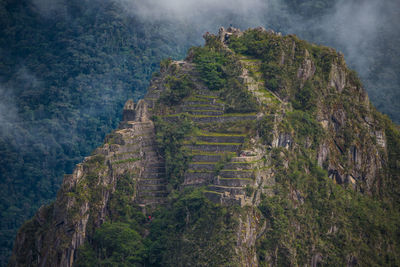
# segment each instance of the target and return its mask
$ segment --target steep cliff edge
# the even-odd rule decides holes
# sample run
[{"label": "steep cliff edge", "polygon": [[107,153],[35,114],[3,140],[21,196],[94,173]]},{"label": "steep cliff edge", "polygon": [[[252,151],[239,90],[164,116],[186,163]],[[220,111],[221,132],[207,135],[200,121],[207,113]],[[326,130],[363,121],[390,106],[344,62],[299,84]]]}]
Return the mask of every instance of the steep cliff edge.
[{"label": "steep cliff edge", "polygon": [[[399,230],[400,221],[399,206],[400,135],[396,126],[373,108],[356,74],[347,68],[342,55],[332,49],[309,44],[291,35],[285,36],[260,28],[244,31],[222,28],[217,36],[205,34],[206,46],[192,48],[184,61],[164,60],[160,72],[154,75],[146,96],[136,104],[130,100],[125,104],[121,126],[106,138],[105,143],[64,179],[63,185],[54,203],[39,210],[36,216],[22,227],[17,236],[9,266],[94,266],[121,262],[132,265],[171,266],[255,266],[300,265],[315,266],[319,264],[348,265],[395,265],[400,263]],[[132,247],[113,244],[112,240],[123,240]],[[122,233],[132,237],[137,243],[129,244]]]},{"label": "steep cliff edge", "polygon": [[[90,234],[98,227],[120,209],[119,205],[124,205],[123,198],[119,198],[116,192],[121,191],[130,198],[128,202],[142,208],[145,213],[147,206],[152,207],[163,203],[167,193],[163,159],[159,157],[155,141],[155,131],[153,122],[148,119],[147,105],[142,99],[135,105],[130,99],[124,107],[123,120],[119,129],[108,135],[103,146],[98,149],[75,168],[74,173],[65,177],[60,191],[54,203],[39,210],[35,217],[25,224],[17,237],[14,254],[9,265],[72,266],[76,255],[77,248],[82,245]],[[15,255],[22,255],[15,259]]]}]

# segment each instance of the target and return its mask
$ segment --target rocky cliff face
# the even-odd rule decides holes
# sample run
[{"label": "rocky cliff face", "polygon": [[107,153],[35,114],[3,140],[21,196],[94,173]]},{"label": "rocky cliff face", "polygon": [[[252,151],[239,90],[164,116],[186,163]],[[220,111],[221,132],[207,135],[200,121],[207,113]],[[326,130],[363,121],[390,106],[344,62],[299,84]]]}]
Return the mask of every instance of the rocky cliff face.
[{"label": "rocky cliff face", "polygon": [[[231,28],[227,30],[222,28],[217,36],[205,34],[206,47],[191,49],[186,61],[162,61],[160,73],[154,76],[145,98],[136,104],[130,100],[126,103],[120,128],[107,137],[104,144],[75,169],[74,173],[65,177],[62,187],[54,203],[39,210],[36,216],[22,227],[17,237],[10,266],[73,266],[80,246],[85,242],[94,243],[92,236],[101,225],[111,217],[115,208],[113,200],[118,184],[124,181],[133,190],[126,190],[130,205],[140,207],[143,213],[151,214],[159,208],[174,212],[179,199],[175,194],[196,188],[219,209],[226,207],[236,222],[228,236],[234,246],[231,262],[226,261],[220,265],[254,266],[339,264],[351,266],[368,262],[390,264],[398,262],[399,249],[395,226],[398,222],[399,181],[399,134],[395,126],[373,108],[355,73],[347,68],[342,55],[329,48],[311,45],[292,36],[284,36],[260,28],[244,32]],[[177,239],[168,255],[162,257],[165,265],[208,265],[219,261],[211,255],[208,263],[199,251],[186,251],[185,244],[192,238],[201,238],[189,225],[205,226],[207,222],[194,220],[188,203],[181,219],[187,225],[176,233]],[[217,241],[222,242],[215,233],[205,247],[212,251],[222,249]],[[388,218],[382,224],[370,217],[372,212]],[[174,254],[188,254],[183,262],[174,262]],[[151,226],[144,235],[155,241]],[[379,250],[372,259],[363,257],[375,250]],[[150,257],[143,262],[156,264]],[[359,245],[368,243],[367,248]]]},{"label": "rocky cliff face", "polygon": [[141,100],[135,105],[131,99],[124,106],[123,117],[120,128],[107,137],[103,146],[98,149],[75,168],[74,173],[65,177],[60,191],[54,203],[39,210],[35,217],[24,225],[17,237],[13,256],[10,261],[10,266],[72,266],[76,257],[76,251],[85,241],[90,234],[105,221],[112,211],[110,209],[110,202],[119,180],[126,176],[134,187],[131,193],[132,202],[143,208],[144,213],[147,209],[164,203],[167,192],[163,158],[159,157],[155,142],[155,131],[153,122],[148,119],[149,115],[146,102]]}]

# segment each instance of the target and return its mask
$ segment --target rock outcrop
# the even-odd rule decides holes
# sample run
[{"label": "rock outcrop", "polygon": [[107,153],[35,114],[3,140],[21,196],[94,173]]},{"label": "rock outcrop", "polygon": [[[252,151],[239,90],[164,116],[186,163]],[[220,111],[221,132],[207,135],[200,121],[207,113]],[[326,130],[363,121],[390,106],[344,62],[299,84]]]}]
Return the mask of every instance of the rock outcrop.
[{"label": "rock outcrop", "polygon": [[[200,188],[205,196],[219,207],[224,206],[240,207],[235,214],[237,218],[235,253],[238,257],[237,266],[257,266],[261,263],[277,267],[283,258],[287,264],[313,266],[329,263],[328,248],[323,245],[336,238],[335,234],[348,226],[337,226],[334,212],[348,212],[323,205],[312,195],[326,193],[331,199],[343,188],[382,200],[395,202],[398,189],[397,177],[388,164],[393,153],[389,152],[387,131],[389,123],[372,107],[365,92],[355,74],[347,68],[342,55],[329,48],[319,48],[299,40],[294,36],[285,36],[260,28],[244,32],[231,27],[226,30],[222,27],[217,36],[208,33],[204,36],[211,52],[220,51],[226,59],[219,71],[224,73],[218,79],[234,79],[218,90],[210,86],[208,73],[202,73],[198,52],[192,50],[186,60],[164,62],[159,73],[152,80],[146,96],[136,104],[131,99],[126,102],[120,127],[107,137],[104,144],[77,166],[73,174],[65,177],[62,187],[54,203],[41,208],[35,216],[20,229],[9,266],[72,266],[77,256],[77,250],[110,215],[110,202],[119,180],[124,178],[133,183],[135,189],[131,196],[132,204],[140,207],[145,214],[168,203],[168,194],[188,188]],[[177,125],[183,118],[190,121],[193,131],[184,137],[181,146],[188,159],[179,187],[173,189],[168,183],[173,179],[167,171],[171,160],[161,153],[156,135],[155,116],[166,124]],[[264,40],[270,50],[259,46],[251,56],[246,56],[245,43],[236,44],[246,35],[257,36],[254,46]],[[320,211],[327,225],[315,224],[307,214],[314,212],[313,207],[317,204],[332,210],[328,215],[324,209]],[[304,230],[314,237],[305,249],[293,245]],[[348,266],[356,265],[359,251],[355,248],[353,253],[344,253]],[[298,213],[299,220],[283,216],[288,210],[294,214]],[[240,105],[243,100],[254,104],[253,110]],[[264,58],[256,57],[259,50],[269,54]],[[230,75],[226,70],[236,71],[236,76]],[[312,227],[322,228],[316,235]],[[320,242],[318,238],[326,235],[327,239]],[[321,188],[309,188],[322,183]],[[239,49],[242,54],[234,54]]]},{"label": "rock outcrop", "polygon": [[41,207],[36,216],[24,225],[16,239],[12,257],[9,266],[73,266],[77,250],[86,240],[87,234],[91,233],[104,222],[110,213],[110,200],[118,182],[122,177],[126,177],[134,183],[135,191],[131,196],[133,202],[140,206],[144,212],[165,202],[166,190],[165,168],[163,159],[159,156],[155,141],[155,131],[153,122],[149,120],[149,116],[146,102],[141,100],[135,105],[132,100],[128,100],[124,106],[123,117],[120,128],[107,137],[103,146],[97,149],[92,156],[87,157],[82,163],[77,165],[73,173],[65,176],[62,187],[54,203],[48,206]]}]

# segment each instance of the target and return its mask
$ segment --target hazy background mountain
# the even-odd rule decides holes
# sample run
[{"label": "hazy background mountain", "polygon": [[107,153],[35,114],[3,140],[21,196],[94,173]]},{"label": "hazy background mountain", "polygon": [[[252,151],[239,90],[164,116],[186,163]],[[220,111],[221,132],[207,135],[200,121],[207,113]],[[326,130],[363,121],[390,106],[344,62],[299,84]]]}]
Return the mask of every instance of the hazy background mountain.
[{"label": "hazy background mountain", "polygon": [[41,205],[54,198],[64,173],[70,173],[76,163],[89,154],[118,123],[123,103],[128,98],[137,99],[142,96],[153,71],[157,70],[159,61],[166,57],[181,58],[189,46],[202,44],[201,36],[205,31],[216,32],[221,25],[227,27],[231,25],[244,29],[250,27],[263,26],[285,34],[294,33],[307,40],[334,47],[345,54],[348,64],[358,71],[373,103],[396,122],[400,122],[399,86],[400,82],[400,32],[397,27],[400,20],[400,3],[393,1],[345,1],[309,0],[305,1],[285,0],[186,1],[180,0],[171,1],[151,0],[142,3],[136,0],[52,0],[0,0],[0,195],[0,230],[1,264],[5,265],[17,228]]}]

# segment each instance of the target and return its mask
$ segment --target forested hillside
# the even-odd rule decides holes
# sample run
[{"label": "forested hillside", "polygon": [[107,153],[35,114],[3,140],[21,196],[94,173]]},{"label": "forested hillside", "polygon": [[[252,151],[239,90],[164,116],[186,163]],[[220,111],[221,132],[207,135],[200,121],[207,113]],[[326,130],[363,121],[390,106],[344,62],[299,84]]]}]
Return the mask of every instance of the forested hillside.
[{"label": "forested hillside", "polygon": [[90,156],[76,166],[73,173],[65,178],[54,202],[40,208],[32,219],[25,222],[18,232],[9,266],[179,266],[400,266],[400,212],[400,168],[399,164],[400,134],[392,122],[373,107],[356,72],[349,69],[342,54],[329,47],[313,45],[293,35],[282,35],[260,27],[243,31],[230,27],[220,29],[217,35],[205,33],[206,46],[191,48],[183,61],[164,60],[153,77],[144,98],[136,102],[128,99],[123,110],[123,121]]},{"label": "forested hillside", "polygon": [[[242,28],[261,25],[285,33],[295,33],[308,40],[333,46],[349,55],[349,65],[358,70],[374,104],[396,122],[400,121],[399,111],[400,51],[397,45],[400,40],[400,35],[391,24],[380,25],[371,42],[371,34],[365,31],[360,32],[361,38],[365,37],[366,42],[355,42],[356,52],[349,49],[348,43],[340,41],[347,38],[346,33],[338,38],[326,17],[330,17],[334,21],[342,19],[329,15],[342,13],[338,8],[343,1],[310,0],[306,1],[250,1],[249,5],[255,2],[262,4],[260,10],[243,13],[232,9],[200,10],[202,15],[194,18],[164,17],[162,12],[151,15],[142,15],[128,10],[126,3],[131,2],[138,5],[138,1],[96,0],[92,1],[0,0],[0,191],[0,260],[3,265],[7,260],[17,228],[41,206],[54,198],[65,173],[70,173],[75,165],[101,143],[105,135],[117,126],[121,108],[127,97],[136,99],[142,96],[152,74],[158,67],[158,62],[165,57],[181,58],[190,46],[200,43],[200,36],[207,30],[215,30],[221,25],[233,24]],[[387,21],[395,21],[397,9],[394,1],[385,8]],[[361,1],[352,1],[353,5],[361,4]],[[157,2],[150,0],[150,7]]]},{"label": "forested hillside", "polygon": [[0,69],[1,76],[0,101],[1,106],[0,167],[1,222],[0,245],[3,264],[13,243],[16,228],[41,205],[54,197],[65,173],[70,173],[76,163],[89,154],[118,123],[120,110],[124,101],[129,97],[140,98],[160,59],[166,56],[176,56],[178,51],[184,50],[166,33],[160,32],[156,25],[142,23],[132,17],[121,16],[121,10],[114,4],[103,1],[69,1],[65,8],[69,13],[58,12],[55,17],[42,17],[30,1],[2,1],[0,11],[1,26],[0,40],[1,54]]}]

